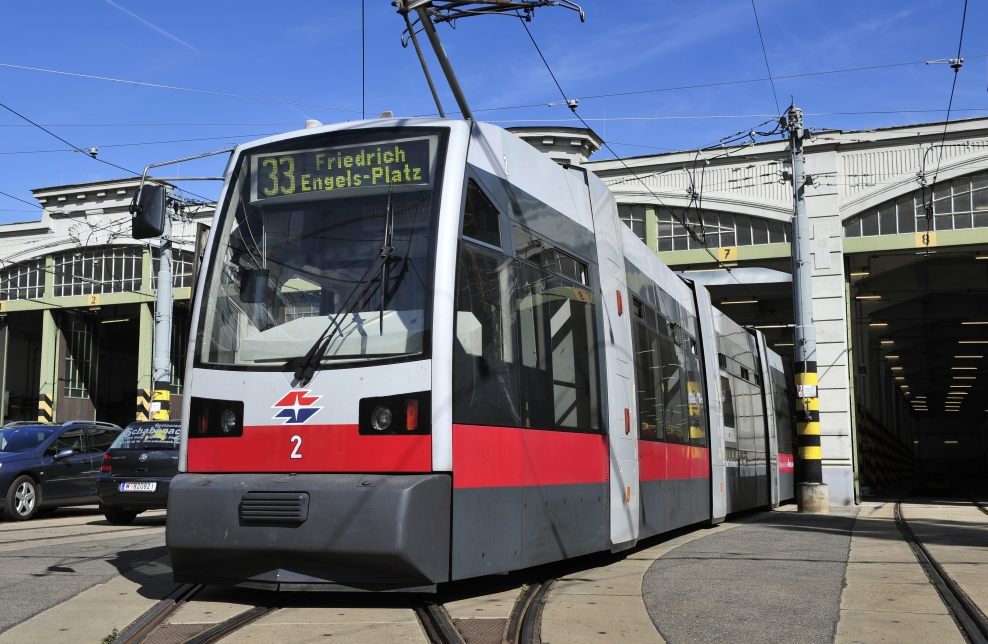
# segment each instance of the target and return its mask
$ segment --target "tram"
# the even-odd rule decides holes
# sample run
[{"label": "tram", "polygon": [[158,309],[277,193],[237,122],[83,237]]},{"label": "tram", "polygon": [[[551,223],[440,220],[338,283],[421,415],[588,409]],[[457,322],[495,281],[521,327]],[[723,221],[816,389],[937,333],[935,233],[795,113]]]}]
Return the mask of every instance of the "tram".
[{"label": "tram", "polygon": [[514,570],[598,551],[621,551],[652,535],[698,522],[719,522],[730,512],[775,504],[792,497],[792,372],[758,332],[741,327],[714,309],[706,289],[674,274],[620,221],[615,200],[601,180],[583,168],[558,164],[508,131],[480,122],[415,118],[369,120],[300,130],[239,146],[229,161],[197,288],[185,383],[190,396],[182,414],[180,472],[170,484],[167,544],[176,581],[276,589],[432,591],[441,582]]}]

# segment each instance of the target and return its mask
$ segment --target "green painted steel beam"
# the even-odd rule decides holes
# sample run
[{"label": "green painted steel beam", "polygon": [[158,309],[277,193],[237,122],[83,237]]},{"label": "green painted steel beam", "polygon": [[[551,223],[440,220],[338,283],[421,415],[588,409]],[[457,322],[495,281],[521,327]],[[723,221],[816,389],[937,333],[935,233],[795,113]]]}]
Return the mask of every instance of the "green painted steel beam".
[{"label": "green painted steel beam", "polygon": [[[773,259],[782,259],[790,257],[791,250],[789,243],[779,243],[736,247],[737,262],[754,261]],[[670,268],[686,265],[711,264],[716,264],[716,260],[710,254],[717,255],[719,249],[711,248],[709,253],[704,249],[658,252],[657,256]],[[726,262],[727,265],[733,265],[734,262]]]}]

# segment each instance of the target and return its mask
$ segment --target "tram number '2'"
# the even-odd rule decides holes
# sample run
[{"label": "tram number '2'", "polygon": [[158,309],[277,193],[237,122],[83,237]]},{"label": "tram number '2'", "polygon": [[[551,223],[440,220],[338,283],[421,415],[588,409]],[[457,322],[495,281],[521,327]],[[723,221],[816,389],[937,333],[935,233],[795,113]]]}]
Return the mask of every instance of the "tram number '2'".
[{"label": "tram number '2'", "polygon": [[[271,186],[263,188],[264,195],[273,196],[280,192],[286,195],[294,193],[296,189],[295,170],[295,159],[291,156],[283,156],[278,159],[273,157],[265,158],[262,163],[262,166],[271,170],[266,174],[271,181]],[[283,185],[278,177],[284,177],[286,180]]]},{"label": "tram number '2'", "polygon": [[293,435],[290,440],[291,442],[295,444],[290,457],[292,459],[301,459],[302,455],[299,451],[302,444],[302,440],[301,436],[297,435]]}]

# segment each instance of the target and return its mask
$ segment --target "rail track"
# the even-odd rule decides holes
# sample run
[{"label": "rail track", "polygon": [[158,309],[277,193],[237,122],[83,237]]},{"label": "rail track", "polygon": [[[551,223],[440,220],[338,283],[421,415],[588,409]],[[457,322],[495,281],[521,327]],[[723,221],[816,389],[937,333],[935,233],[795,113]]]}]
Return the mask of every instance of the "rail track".
[{"label": "rail track", "polygon": [[[919,562],[935,585],[944,603],[965,637],[973,644],[988,644],[988,618],[957,582],[948,573],[913,530],[902,511],[902,504],[910,494],[915,493],[915,488],[901,497],[895,504],[895,518],[897,526],[905,539],[910,545]],[[988,510],[982,504],[965,492],[956,490],[969,499],[981,512],[988,514]]]},{"label": "rail track", "polygon": [[[540,640],[540,621],[546,597],[555,579],[549,579],[539,583],[527,584],[520,589],[508,619],[453,619],[441,603],[409,601],[408,608],[414,612],[430,644],[537,644]],[[302,593],[293,593],[278,597],[278,601],[252,607],[204,630],[183,628],[168,624],[168,620],[185,605],[193,601],[204,585],[184,584],[152,608],[118,635],[114,644],[211,644],[289,604]]]}]

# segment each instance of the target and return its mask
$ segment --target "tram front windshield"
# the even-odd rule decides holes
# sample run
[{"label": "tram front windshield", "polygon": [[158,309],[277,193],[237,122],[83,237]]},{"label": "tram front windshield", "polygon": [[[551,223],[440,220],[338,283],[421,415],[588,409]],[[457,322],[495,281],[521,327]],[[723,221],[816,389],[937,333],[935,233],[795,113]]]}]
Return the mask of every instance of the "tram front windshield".
[{"label": "tram front windshield", "polygon": [[201,332],[197,364],[290,370],[317,342],[327,342],[320,368],[425,356],[430,328],[435,239],[433,231],[438,209],[444,135],[434,130],[383,131],[342,132],[249,150],[238,160],[226,206],[219,220],[207,289],[203,296]]}]

